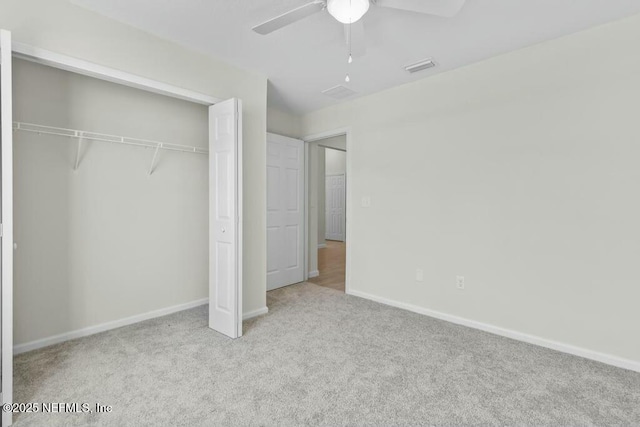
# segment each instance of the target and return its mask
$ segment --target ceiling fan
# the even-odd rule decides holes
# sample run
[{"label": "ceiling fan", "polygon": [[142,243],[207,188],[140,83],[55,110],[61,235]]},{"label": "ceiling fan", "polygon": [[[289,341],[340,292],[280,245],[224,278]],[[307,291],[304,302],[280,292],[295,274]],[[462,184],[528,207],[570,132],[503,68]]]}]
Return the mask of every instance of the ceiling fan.
[{"label": "ceiling fan", "polygon": [[315,0],[271,19],[252,28],[256,33],[265,35],[319,12],[326,10],[332,17],[345,25],[345,34],[346,42],[350,46],[349,61],[352,55],[356,57],[361,56],[365,53],[364,30],[361,19],[369,9],[371,4],[377,7],[397,9],[417,13],[446,17],[451,17],[458,13],[464,4],[466,0]]}]

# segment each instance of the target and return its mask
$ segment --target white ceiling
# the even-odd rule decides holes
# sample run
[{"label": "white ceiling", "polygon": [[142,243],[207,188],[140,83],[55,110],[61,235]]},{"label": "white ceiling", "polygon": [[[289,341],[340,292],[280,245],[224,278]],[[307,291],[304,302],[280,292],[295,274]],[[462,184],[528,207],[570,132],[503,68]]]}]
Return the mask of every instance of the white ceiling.
[{"label": "white ceiling", "polygon": [[[237,66],[264,74],[269,78],[269,105],[295,113],[307,112],[340,102],[323,95],[321,91],[342,83],[361,95],[368,94],[517,49],[631,15],[640,13],[640,0],[468,0],[460,13],[453,18],[441,18],[372,6],[363,19],[367,42],[367,54],[350,65],[351,83],[343,83],[347,67],[343,27],[325,11],[265,36],[254,33],[250,28],[311,0],[70,0],[74,3],[161,37],[207,53]],[[409,76],[402,67],[427,57],[433,57],[438,67]]]}]

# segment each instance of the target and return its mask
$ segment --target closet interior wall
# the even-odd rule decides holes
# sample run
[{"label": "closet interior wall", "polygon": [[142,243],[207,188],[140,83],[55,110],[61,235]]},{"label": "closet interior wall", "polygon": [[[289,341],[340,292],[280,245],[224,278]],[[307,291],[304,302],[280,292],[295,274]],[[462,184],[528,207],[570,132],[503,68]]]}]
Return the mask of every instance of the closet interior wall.
[{"label": "closet interior wall", "polygon": [[[159,150],[154,173],[148,175],[154,149],[90,141],[83,142],[78,169],[74,171],[78,144],[77,139],[15,131],[15,240],[18,246],[15,252],[15,346],[121,319],[204,299],[208,297],[208,155]],[[21,60],[14,60],[14,121],[97,132],[208,148],[207,107],[147,92]]]}]

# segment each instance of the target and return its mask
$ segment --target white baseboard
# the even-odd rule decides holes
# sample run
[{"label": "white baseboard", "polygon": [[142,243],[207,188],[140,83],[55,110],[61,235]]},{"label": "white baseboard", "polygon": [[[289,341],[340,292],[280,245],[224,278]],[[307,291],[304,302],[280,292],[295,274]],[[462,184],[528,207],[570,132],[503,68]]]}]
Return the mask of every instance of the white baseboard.
[{"label": "white baseboard", "polygon": [[87,336],[128,325],[189,309],[209,303],[209,298],[205,298],[194,301],[161,309],[155,310],[121,319],[60,334],[14,346],[14,354],[18,354],[45,347],[66,341]]},{"label": "white baseboard", "polygon": [[348,290],[348,294],[417,313],[464,326],[480,330],[516,340],[570,354],[604,363],[610,365],[626,369],[633,371],[640,372],[640,362],[611,355],[539,337],[468,319],[393,300],[377,296],[360,291]]},{"label": "white baseboard", "polygon": [[[60,334],[14,346],[14,353],[15,355],[60,343],[66,341],[83,337],[129,325],[170,314],[208,304],[210,298],[205,298],[191,302],[161,309],[109,322]],[[268,307],[264,307],[259,309],[243,314],[243,320],[245,320],[268,313]]]},{"label": "white baseboard", "polygon": [[322,249],[327,247],[327,244],[326,243],[322,243],[317,245],[318,249]]},{"label": "white baseboard", "polygon": [[312,278],[320,276],[319,275],[319,271],[317,270],[313,270],[315,271],[310,271],[308,274],[308,278]]},{"label": "white baseboard", "polygon": [[243,314],[243,320],[246,320],[263,315],[268,313],[268,306],[267,308],[266,306],[259,309],[254,310]]}]

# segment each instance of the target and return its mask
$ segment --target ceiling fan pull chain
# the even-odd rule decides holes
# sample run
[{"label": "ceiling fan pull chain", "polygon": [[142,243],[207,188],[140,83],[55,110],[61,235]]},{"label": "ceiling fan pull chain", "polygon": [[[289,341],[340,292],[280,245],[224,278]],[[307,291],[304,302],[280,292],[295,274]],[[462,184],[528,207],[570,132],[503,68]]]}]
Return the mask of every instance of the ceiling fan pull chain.
[{"label": "ceiling fan pull chain", "polygon": [[[353,60],[352,58],[351,49],[351,22],[349,25],[349,49],[348,64],[351,64]],[[350,82],[350,77],[348,72],[347,70],[347,74],[345,78],[345,82]]]},{"label": "ceiling fan pull chain", "polygon": [[[353,62],[352,51],[352,34],[351,29],[352,23],[352,19],[350,16],[349,29],[349,49],[348,64],[350,64]],[[350,77],[348,71],[347,74],[345,78],[345,82],[350,82]],[[351,11],[351,1],[353,0],[349,0],[350,4],[350,13]]]}]

